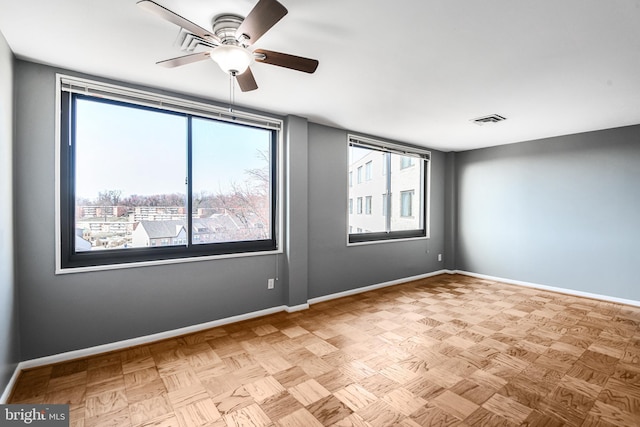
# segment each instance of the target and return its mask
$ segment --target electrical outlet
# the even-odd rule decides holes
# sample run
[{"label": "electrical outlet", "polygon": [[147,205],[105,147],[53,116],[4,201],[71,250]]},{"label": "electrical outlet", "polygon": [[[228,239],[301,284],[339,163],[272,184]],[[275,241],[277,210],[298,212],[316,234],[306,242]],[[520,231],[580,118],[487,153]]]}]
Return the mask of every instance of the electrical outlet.
[{"label": "electrical outlet", "polygon": [[275,279],[272,278],[268,279],[268,289],[274,289],[274,280]]},{"label": "electrical outlet", "polygon": [[442,254],[438,254],[438,261],[441,262],[442,260]]}]

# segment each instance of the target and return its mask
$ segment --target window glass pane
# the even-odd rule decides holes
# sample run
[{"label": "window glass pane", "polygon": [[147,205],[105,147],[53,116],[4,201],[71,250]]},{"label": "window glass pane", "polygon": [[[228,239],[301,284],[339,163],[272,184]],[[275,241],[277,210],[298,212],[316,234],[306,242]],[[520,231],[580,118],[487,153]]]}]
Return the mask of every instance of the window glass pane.
[{"label": "window glass pane", "polygon": [[361,147],[349,146],[349,171],[361,171],[364,167],[365,171],[366,180],[357,185],[349,188],[349,199],[355,198],[357,201],[357,214],[366,214],[364,215],[349,215],[349,223],[353,229],[363,229],[373,232],[384,232],[386,229],[386,220],[383,214],[383,207],[382,203],[374,203],[373,199],[373,195],[381,194],[386,192],[386,185],[387,177],[382,173],[386,159],[386,157],[380,155],[380,151],[367,149]]},{"label": "window glass pane", "polygon": [[359,242],[411,237],[421,237],[425,235],[425,223],[424,176],[425,162],[415,157],[387,151],[383,148],[349,145],[349,173],[364,170],[366,179],[361,183],[349,188],[349,199],[356,199],[356,215],[349,214],[349,230],[364,230],[369,236],[355,236],[358,232],[350,241]]},{"label": "window glass pane", "polygon": [[110,249],[123,249],[135,247],[186,245],[185,225],[186,221],[186,149],[185,138],[186,120],[184,116],[160,112],[155,110],[135,108],[115,103],[76,98],[75,155],[75,252],[81,252]]},{"label": "window glass pane", "polygon": [[192,118],[192,173],[193,215],[192,240],[194,244],[271,239],[271,217],[270,168],[272,132],[268,130],[237,125],[230,123],[198,118]]},{"label": "window glass pane", "polygon": [[421,167],[414,167],[423,163],[414,163],[413,167],[407,166],[407,160],[416,161],[412,158],[395,154],[391,154],[391,191],[392,204],[390,225],[391,231],[413,230],[422,228],[422,224],[419,205],[423,202],[419,198],[422,193],[422,178]]},{"label": "window glass pane", "polygon": [[[59,267],[63,269],[275,250],[277,246],[275,231],[276,212],[278,131],[273,123],[267,127],[217,120],[180,112],[135,104],[135,99],[114,100],[66,91],[62,88],[61,101],[59,160],[60,180],[58,209],[60,220]],[[204,104],[204,115],[210,110]]]}]

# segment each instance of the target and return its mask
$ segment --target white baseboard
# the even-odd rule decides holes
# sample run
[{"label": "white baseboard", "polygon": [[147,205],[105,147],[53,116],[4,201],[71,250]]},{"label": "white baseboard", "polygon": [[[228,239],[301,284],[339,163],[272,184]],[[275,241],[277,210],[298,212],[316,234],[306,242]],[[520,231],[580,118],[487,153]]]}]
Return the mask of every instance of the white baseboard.
[{"label": "white baseboard", "polygon": [[285,306],[285,311],[289,313],[291,313],[308,309],[309,308],[309,304],[308,303],[306,304],[302,304],[294,306]]},{"label": "white baseboard", "polygon": [[477,278],[500,282],[520,286],[550,291],[567,295],[583,297],[633,306],[640,307],[640,301],[626,299],[605,295],[597,294],[575,290],[550,286],[517,280],[510,279],[469,272],[460,270],[455,270],[449,274],[459,274]]},{"label": "white baseboard", "polygon": [[319,297],[313,298],[308,300],[309,304],[314,304],[353,295],[400,284],[416,280],[423,279],[443,274],[452,274],[451,270],[439,270],[434,272],[413,276],[395,280],[372,285],[349,290]]}]

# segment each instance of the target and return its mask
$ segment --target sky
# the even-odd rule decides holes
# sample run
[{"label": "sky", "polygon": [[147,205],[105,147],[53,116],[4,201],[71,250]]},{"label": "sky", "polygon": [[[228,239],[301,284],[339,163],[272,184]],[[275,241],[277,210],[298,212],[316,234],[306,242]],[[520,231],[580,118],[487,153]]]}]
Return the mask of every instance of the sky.
[{"label": "sky", "polygon": [[[77,99],[76,124],[76,198],[96,199],[98,192],[109,190],[121,190],[121,196],[186,193],[187,117],[151,110],[127,107],[118,104],[98,102],[86,99]],[[213,193],[227,190],[231,184],[243,182],[247,177],[244,170],[265,167],[266,163],[259,155],[259,151],[268,152],[270,140],[270,131],[206,119],[195,118],[193,122],[193,142],[194,192],[207,191]]]}]

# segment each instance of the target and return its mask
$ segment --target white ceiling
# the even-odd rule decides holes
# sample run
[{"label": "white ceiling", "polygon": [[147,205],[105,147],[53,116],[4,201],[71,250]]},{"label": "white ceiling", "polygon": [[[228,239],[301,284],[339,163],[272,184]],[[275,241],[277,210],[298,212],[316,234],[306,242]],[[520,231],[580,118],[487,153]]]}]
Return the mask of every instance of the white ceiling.
[{"label": "white ceiling", "polygon": [[[290,12],[253,46],[318,59],[321,65],[313,76],[260,63],[251,66],[260,89],[252,92],[235,94],[235,104],[275,113],[300,115],[318,123],[448,151],[462,150],[640,123],[640,0],[404,0],[390,1],[368,0],[280,0]],[[229,99],[229,79],[211,60],[167,70],[154,62],[183,54],[174,44],[179,28],[136,6],[136,0],[0,0],[0,31],[17,57],[24,59],[124,81],[191,94],[224,102]],[[257,0],[159,0],[155,1],[207,29],[214,15],[227,12],[247,15]],[[508,118],[500,124],[479,126],[469,120],[495,112]]]}]

